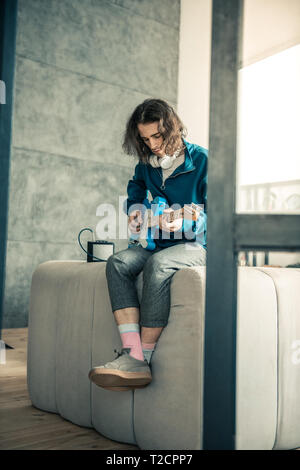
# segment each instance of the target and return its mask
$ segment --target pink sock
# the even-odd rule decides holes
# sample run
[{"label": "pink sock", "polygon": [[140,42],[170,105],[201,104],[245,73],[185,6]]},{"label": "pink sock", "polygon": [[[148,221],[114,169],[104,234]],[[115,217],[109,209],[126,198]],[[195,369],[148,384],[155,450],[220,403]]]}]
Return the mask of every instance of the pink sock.
[{"label": "pink sock", "polygon": [[139,328],[139,324],[124,324],[118,326],[121,338],[123,348],[129,348],[130,350],[129,355],[139,360],[144,361],[144,356],[142,348]]}]

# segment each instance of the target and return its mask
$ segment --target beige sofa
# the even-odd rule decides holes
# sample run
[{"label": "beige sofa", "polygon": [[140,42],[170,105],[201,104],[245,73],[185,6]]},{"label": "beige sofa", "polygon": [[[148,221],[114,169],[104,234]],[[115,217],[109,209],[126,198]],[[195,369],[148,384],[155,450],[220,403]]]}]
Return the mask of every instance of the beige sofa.
[{"label": "beige sofa", "polygon": [[[28,388],[33,405],[41,409],[57,413],[76,424],[94,428],[103,435],[114,440],[138,445],[142,449],[201,449],[204,299],[205,293],[205,267],[185,268],[174,274],[171,284],[171,307],[168,327],[164,329],[152,359],[153,382],[142,390],[123,392],[106,391],[89,382],[88,373],[91,367],[105,363],[114,357],[114,349],[121,349],[121,343],[111,310],[105,274],[105,263],[87,263],[83,261],[49,261],[39,265],[33,274],[30,299],[28,357]],[[300,403],[299,399],[300,381],[300,270],[292,268],[268,268],[238,267],[237,379],[236,400],[236,449],[289,449],[300,447]],[[138,294],[142,293],[142,273],[137,280]]]}]

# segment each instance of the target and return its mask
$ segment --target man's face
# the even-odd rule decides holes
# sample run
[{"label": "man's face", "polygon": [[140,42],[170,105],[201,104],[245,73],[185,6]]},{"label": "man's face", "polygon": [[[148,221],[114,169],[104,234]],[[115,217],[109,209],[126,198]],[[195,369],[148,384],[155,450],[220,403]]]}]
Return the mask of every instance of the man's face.
[{"label": "man's face", "polygon": [[161,134],[158,129],[158,122],[143,124],[139,124],[137,125],[139,132],[140,136],[148,147],[150,148],[153,153],[159,157],[166,155],[164,151],[165,147],[162,135]]}]

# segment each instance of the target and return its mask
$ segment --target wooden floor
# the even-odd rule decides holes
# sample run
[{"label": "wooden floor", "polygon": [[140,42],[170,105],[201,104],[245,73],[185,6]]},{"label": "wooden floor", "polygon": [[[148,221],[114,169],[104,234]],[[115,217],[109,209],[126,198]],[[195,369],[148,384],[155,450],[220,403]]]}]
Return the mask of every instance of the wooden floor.
[{"label": "wooden floor", "polygon": [[0,450],[110,450],[139,450],[136,446],[128,445],[109,440],[92,429],[78,426],[65,420],[59,415],[42,411],[32,406],[27,389],[27,381],[26,377],[27,369],[26,363],[27,359],[27,328],[2,330],[2,339],[15,349],[6,349],[6,364],[0,364]]}]

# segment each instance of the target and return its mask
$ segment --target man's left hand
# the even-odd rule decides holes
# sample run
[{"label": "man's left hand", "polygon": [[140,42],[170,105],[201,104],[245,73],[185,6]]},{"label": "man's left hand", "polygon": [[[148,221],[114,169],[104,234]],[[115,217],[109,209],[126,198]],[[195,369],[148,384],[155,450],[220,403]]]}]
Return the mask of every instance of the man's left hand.
[{"label": "man's left hand", "polygon": [[164,217],[164,214],[167,215],[171,213],[173,209],[166,209],[163,214],[162,213],[159,217],[159,226],[161,230],[168,232],[174,232],[180,230],[182,227],[183,219],[181,218],[175,219],[175,220],[171,222],[167,222],[166,217]]}]

